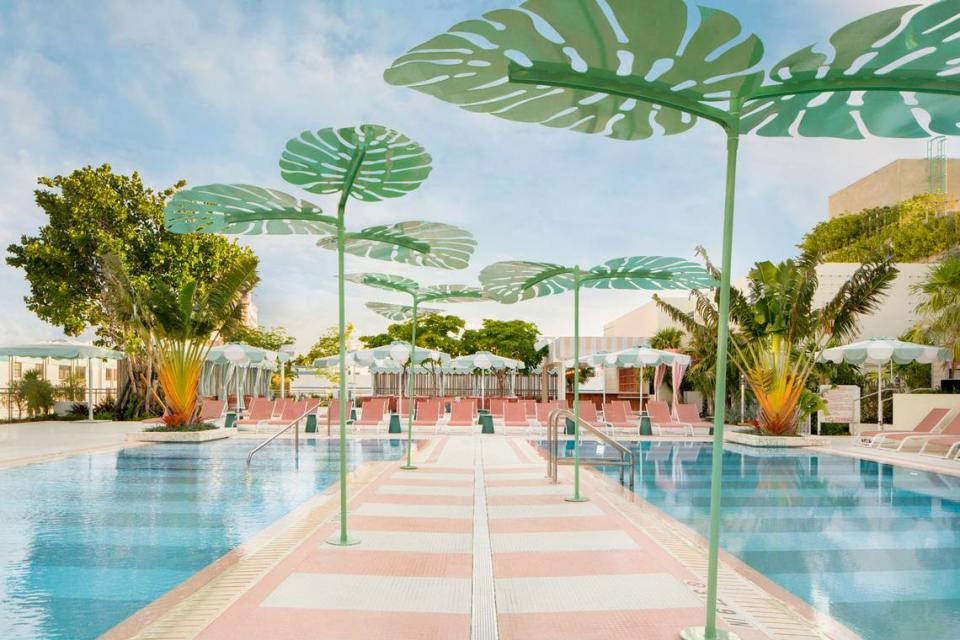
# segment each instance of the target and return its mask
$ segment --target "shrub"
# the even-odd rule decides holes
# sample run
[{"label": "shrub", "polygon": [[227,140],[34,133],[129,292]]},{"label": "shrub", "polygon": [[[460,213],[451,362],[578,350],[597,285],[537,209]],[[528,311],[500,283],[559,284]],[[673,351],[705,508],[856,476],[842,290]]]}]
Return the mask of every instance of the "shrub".
[{"label": "shrub", "polygon": [[54,404],[55,390],[52,384],[48,381],[41,378],[39,370],[32,370],[25,373],[21,382],[23,394],[28,413],[31,417],[36,416],[49,414]]}]

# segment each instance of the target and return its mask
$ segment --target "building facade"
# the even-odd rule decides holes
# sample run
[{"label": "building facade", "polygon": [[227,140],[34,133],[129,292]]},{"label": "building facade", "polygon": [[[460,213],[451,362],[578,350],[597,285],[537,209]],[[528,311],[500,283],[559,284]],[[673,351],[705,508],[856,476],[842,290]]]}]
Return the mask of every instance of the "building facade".
[{"label": "building facade", "polygon": [[[931,167],[935,165],[929,159],[898,159],[843,188],[829,197],[829,220],[849,214],[859,212],[865,209],[895,205],[916,196],[931,193]],[[949,159],[939,163],[943,177],[940,178],[947,203],[956,203],[959,192],[952,185],[949,176],[960,175],[960,159]],[[956,209],[954,204],[949,209]]]}]

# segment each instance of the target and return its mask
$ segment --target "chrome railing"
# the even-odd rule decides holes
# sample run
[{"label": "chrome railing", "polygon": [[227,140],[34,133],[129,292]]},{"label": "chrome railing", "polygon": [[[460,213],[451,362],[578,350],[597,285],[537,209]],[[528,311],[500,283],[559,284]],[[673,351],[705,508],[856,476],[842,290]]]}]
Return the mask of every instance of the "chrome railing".
[{"label": "chrome railing", "polygon": [[290,423],[275,433],[251,450],[247,457],[246,462],[249,465],[253,456],[259,451],[268,445],[289,429],[294,428],[295,456],[299,455],[299,423],[310,414],[317,411],[317,407],[307,411]]},{"label": "chrome railing", "polygon": [[619,460],[607,458],[590,458],[580,457],[580,464],[620,466],[620,481],[621,485],[627,484],[626,473],[629,468],[629,488],[634,488],[635,469],[633,453],[625,446],[588,422],[576,416],[572,410],[559,408],[552,410],[548,416],[547,435],[548,457],[548,464],[547,475],[554,483],[558,483],[558,465],[563,464],[569,465],[574,463],[573,459],[559,457],[559,433],[561,424],[565,425],[567,419],[572,420],[579,425],[581,437],[586,433],[593,436],[619,453]]}]

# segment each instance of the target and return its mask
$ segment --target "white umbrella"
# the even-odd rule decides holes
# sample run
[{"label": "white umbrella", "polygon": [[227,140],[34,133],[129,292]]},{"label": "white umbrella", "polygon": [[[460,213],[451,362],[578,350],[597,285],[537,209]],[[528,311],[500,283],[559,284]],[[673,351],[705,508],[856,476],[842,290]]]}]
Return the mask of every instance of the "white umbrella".
[{"label": "white umbrella", "polygon": [[476,353],[458,357],[451,360],[447,365],[454,368],[470,370],[480,369],[484,372],[480,375],[481,407],[483,406],[485,397],[484,376],[485,372],[491,370],[503,370],[508,369],[514,371],[523,367],[524,363],[517,360],[500,356],[487,351],[481,351]]},{"label": "white umbrella", "polygon": [[951,360],[952,356],[949,350],[935,346],[915,344],[894,339],[880,337],[822,350],[818,357],[819,360],[837,363],[845,362],[858,365],[877,365],[878,375],[878,401],[877,424],[882,426],[883,418],[882,389],[882,367],[889,362],[903,365],[915,362],[926,364]]}]

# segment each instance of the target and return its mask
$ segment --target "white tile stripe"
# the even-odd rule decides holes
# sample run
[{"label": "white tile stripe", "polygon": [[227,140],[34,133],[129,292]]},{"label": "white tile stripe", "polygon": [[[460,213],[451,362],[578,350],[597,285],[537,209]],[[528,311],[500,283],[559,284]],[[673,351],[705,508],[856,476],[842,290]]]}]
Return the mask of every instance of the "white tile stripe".
[{"label": "white tile stripe", "polygon": [[472,518],[474,508],[470,505],[429,505],[411,504],[371,503],[367,502],[360,505],[353,511],[355,515],[389,517],[418,518],[444,518],[467,519]]},{"label": "white tile stripe", "polygon": [[472,496],[474,491],[472,487],[451,487],[439,486],[405,485],[386,484],[380,486],[376,491],[377,494],[384,495],[405,495],[428,496]]},{"label": "white tile stripe", "polygon": [[362,540],[362,544],[341,549],[331,547],[325,544],[321,546],[321,552],[351,553],[355,551],[374,550],[408,552],[445,553],[471,553],[472,547],[472,535],[467,533],[450,533],[389,531],[353,529]]},{"label": "white tile stripe", "polygon": [[[543,486],[515,486],[489,487],[485,489],[488,496],[521,496],[544,495],[560,495],[565,496],[570,493],[569,487],[558,485],[544,484]],[[544,479],[545,483],[548,481]]]},{"label": "white tile stripe", "polygon": [[471,640],[498,640],[497,612],[494,591],[495,585],[492,564],[492,556],[484,479],[484,443],[476,434],[474,438],[475,460],[473,566],[473,591],[471,625]]},{"label": "white tile stripe", "polygon": [[577,611],[613,611],[684,608],[697,608],[702,606],[701,602],[689,588],[669,573],[650,574],[500,579],[496,580],[497,607],[500,614],[523,613],[555,613]]},{"label": "white tile stripe", "polygon": [[639,550],[640,546],[629,534],[621,530],[603,530],[597,531],[514,533],[491,534],[492,550],[497,553],[510,552],[543,552]]},{"label": "white tile stripe", "polygon": [[[414,474],[409,471],[404,471],[400,473],[394,473],[390,479],[408,479],[427,480],[453,480],[460,481],[473,479],[473,472],[435,473],[418,469]],[[427,467],[421,465],[421,469],[426,469]]]},{"label": "white tile stripe", "polygon": [[264,607],[311,609],[325,609],[470,614],[471,584],[469,579],[346,575],[333,575],[309,573],[292,573],[260,604]]},{"label": "white tile stripe", "polygon": [[589,502],[579,503],[566,503],[558,500],[557,504],[516,505],[490,506],[488,510],[489,518],[534,518],[555,517],[559,518],[570,517],[580,517],[601,516],[605,514],[600,508]]}]

